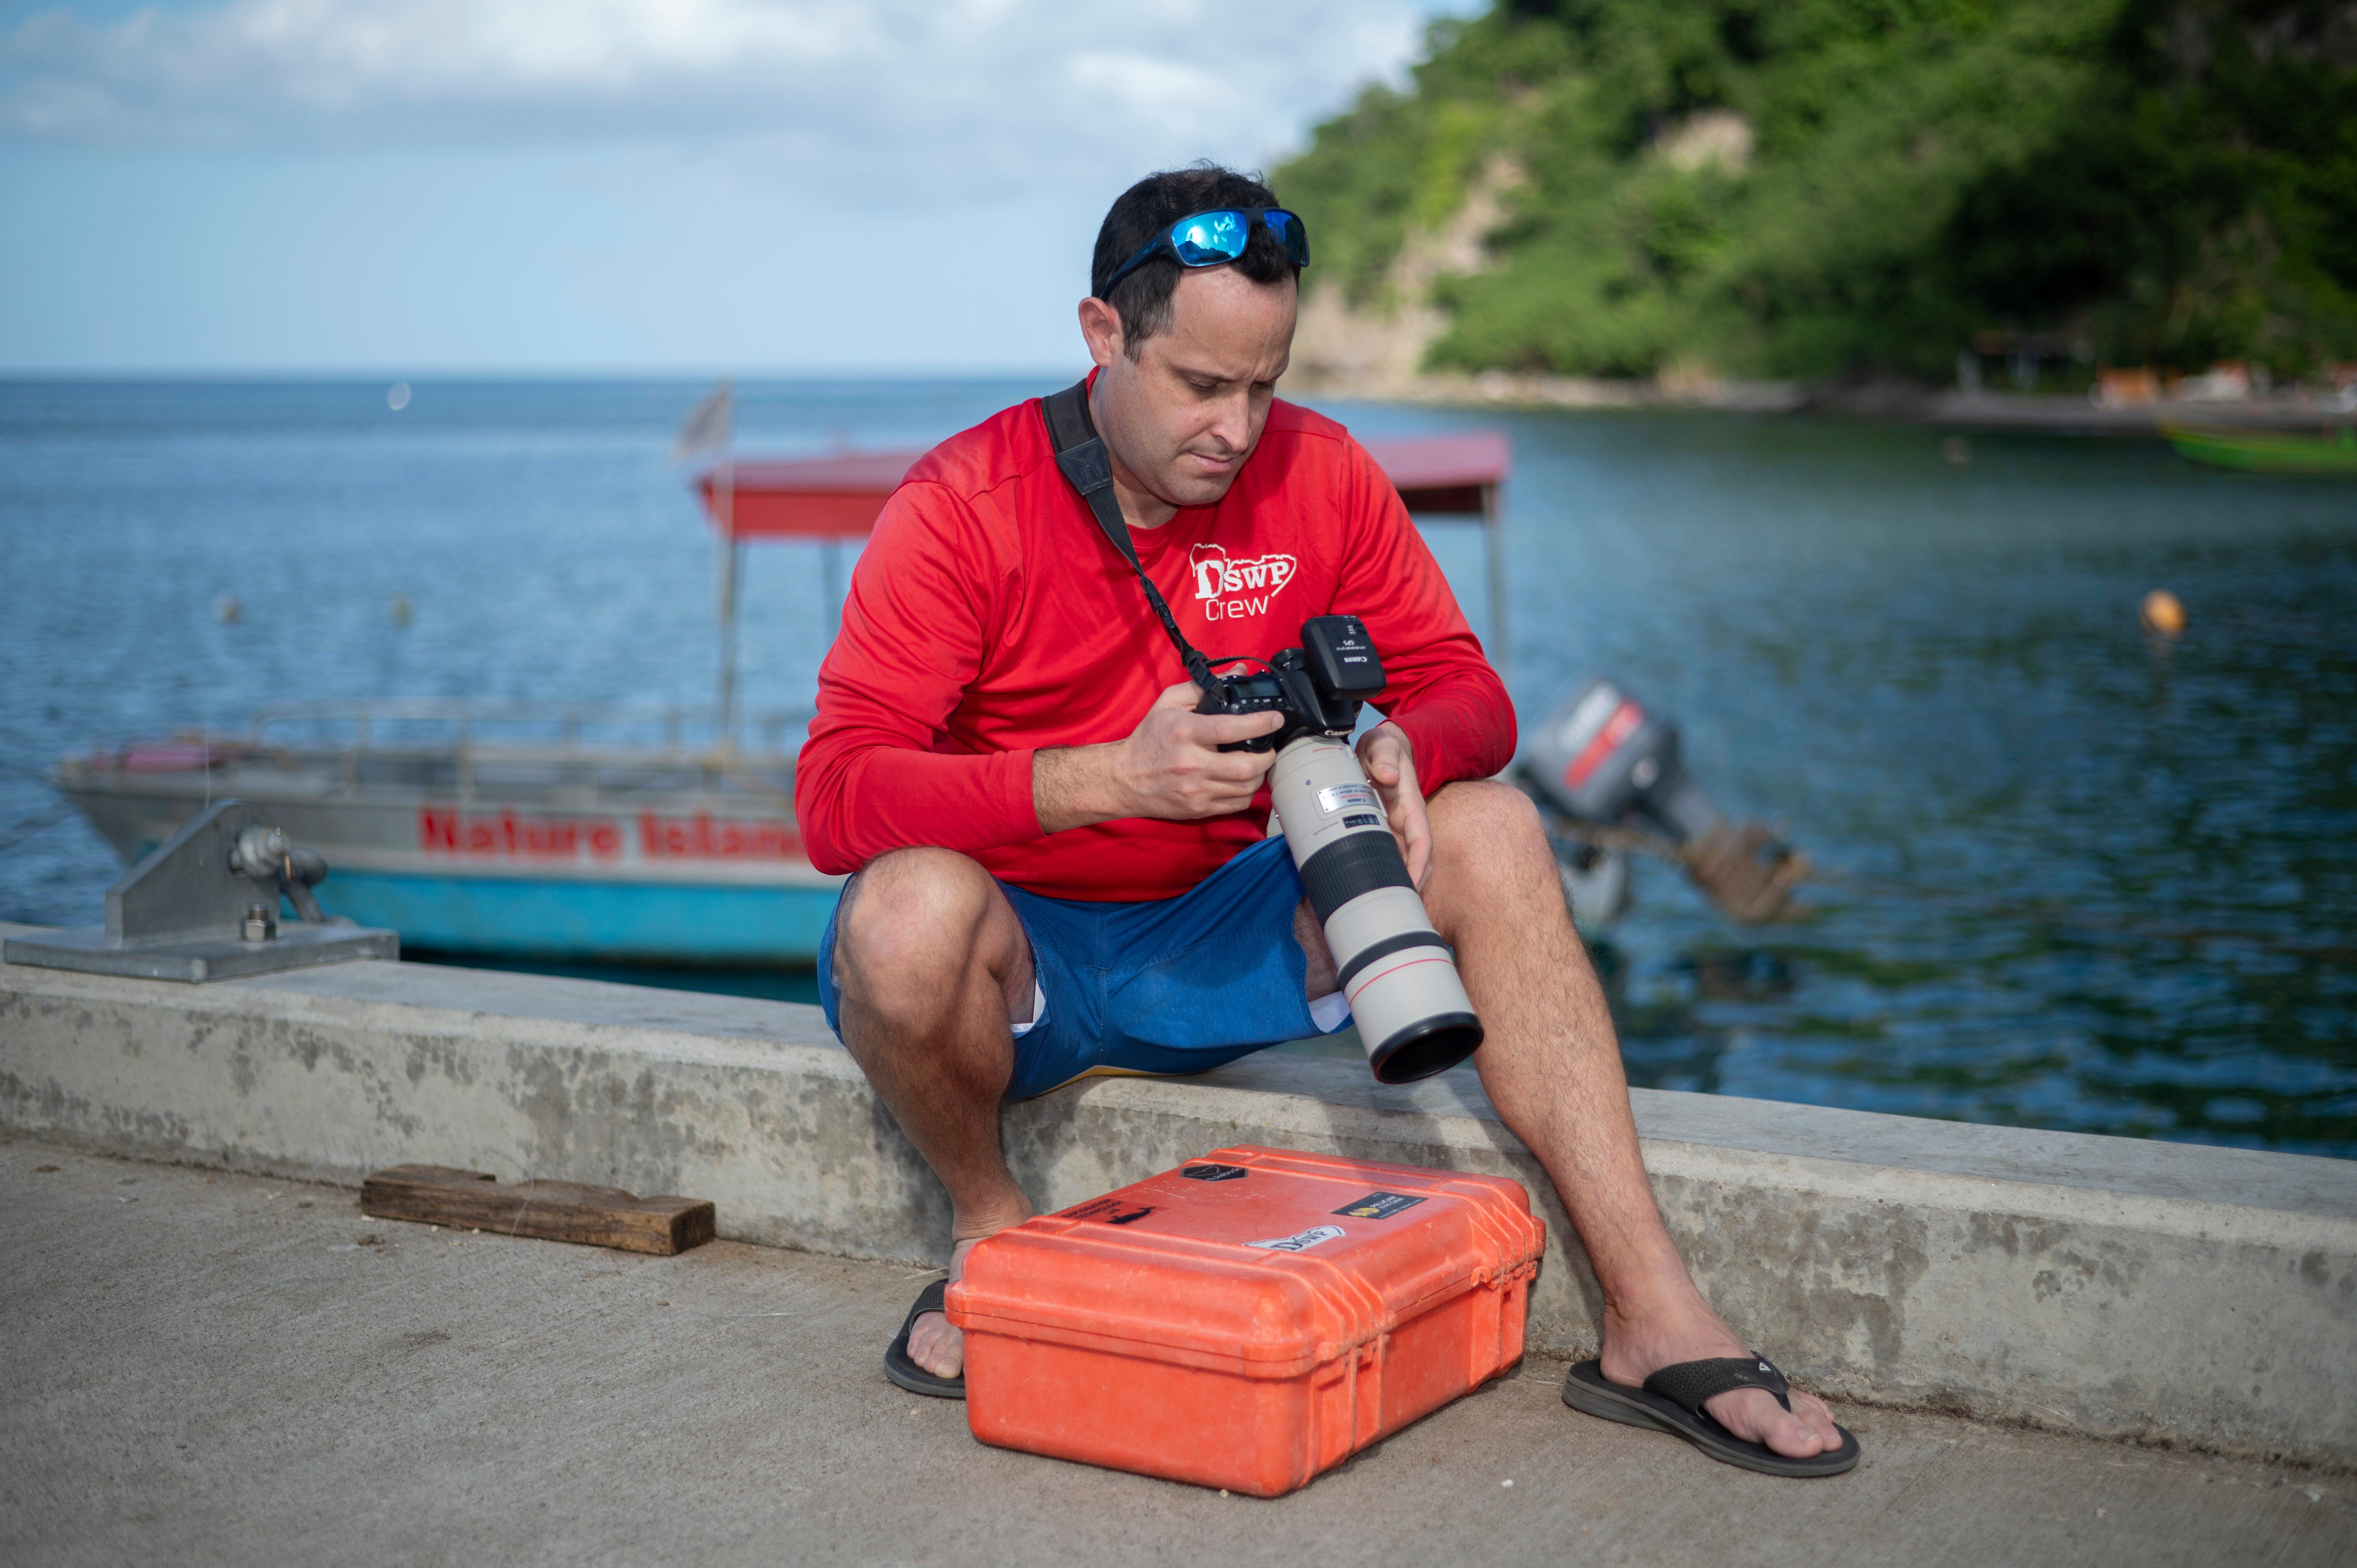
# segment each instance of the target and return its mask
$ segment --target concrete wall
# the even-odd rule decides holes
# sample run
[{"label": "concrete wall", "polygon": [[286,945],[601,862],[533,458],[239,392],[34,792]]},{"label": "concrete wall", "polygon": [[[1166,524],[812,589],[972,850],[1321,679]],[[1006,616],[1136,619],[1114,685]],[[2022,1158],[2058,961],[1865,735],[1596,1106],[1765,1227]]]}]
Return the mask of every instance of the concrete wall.
[{"label": "concrete wall", "polygon": [[[1713,1097],[1640,1091],[1633,1098],[1654,1187],[1673,1230],[1715,1305],[1795,1377],[1827,1391],[2072,1430],[2357,1465],[2357,1163],[1951,1123]],[[933,1262],[944,1253],[947,1201],[811,1007],[427,966],[356,963],[264,979],[188,987],[0,964],[0,1124],[137,1155],[349,1182],[380,1166],[414,1159],[714,1198],[726,1237],[863,1257]],[[1266,1055],[1189,1081],[1098,1079],[1009,1111],[1006,1139],[1016,1174],[1042,1206],[1058,1208],[1235,1142],[1514,1176],[1531,1189],[1550,1226],[1549,1255],[1533,1304],[1533,1348],[1565,1354],[1593,1350],[1599,1314],[1596,1286],[1555,1196],[1464,1069],[1404,1090],[1381,1088],[1355,1063]]]}]

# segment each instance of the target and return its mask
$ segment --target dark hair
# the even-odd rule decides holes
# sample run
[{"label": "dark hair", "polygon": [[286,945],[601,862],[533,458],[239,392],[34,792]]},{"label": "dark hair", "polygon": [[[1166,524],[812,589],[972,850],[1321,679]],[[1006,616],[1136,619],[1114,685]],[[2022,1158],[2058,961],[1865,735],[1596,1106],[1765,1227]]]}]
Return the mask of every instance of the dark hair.
[{"label": "dark hair", "polygon": [[[1129,274],[1107,296],[1106,281],[1132,255],[1178,220],[1197,212],[1223,208],[1265,208],[1280,206],[1276,197],[1258,178],[1203,161],[1189,167],[1154,173],[1127,188],[1109,209],[1095,242],[1091,279],[1092,294],[1114,307],[1124,324],[1125,353],[1134,358],[1141,344],[1170,325],[1172,295],[1183,267],[1171,256],[1158,256]],[[1255,284],[1275,285],[1297,274],[1282,244],[1262,223],[1254,223],[1243,255],[1231,264]]]}]

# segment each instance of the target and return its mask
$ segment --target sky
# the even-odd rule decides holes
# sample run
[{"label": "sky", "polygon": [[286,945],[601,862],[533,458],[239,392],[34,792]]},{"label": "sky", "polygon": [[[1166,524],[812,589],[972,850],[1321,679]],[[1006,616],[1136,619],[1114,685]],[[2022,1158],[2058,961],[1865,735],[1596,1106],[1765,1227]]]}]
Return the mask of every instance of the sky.
[{"label": "sky", "polygon": [[218,0],[170,5],[0,0],[0,375],[222,372],[384,375],[585,373],[957,375],[1063,369],[1078,352],[1073,314],[1103,208],[1141,173],[1207,156],[1254,168],[1273,166],[1373,81],[1403,85],[1434,17],[1479,10],[1480,0]]}]

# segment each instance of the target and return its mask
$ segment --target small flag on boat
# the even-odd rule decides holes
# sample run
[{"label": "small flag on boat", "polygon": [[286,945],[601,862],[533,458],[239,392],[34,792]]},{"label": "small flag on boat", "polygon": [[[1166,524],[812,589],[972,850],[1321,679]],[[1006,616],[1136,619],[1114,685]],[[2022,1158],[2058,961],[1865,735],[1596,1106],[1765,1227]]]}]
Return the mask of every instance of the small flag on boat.
[{"label": "small flag on boat", "polygon": [[702,451],[728,446],[733,429],[733,383],[725,377],[693,408],[680,428],[674,444],[673,461],[683,461]]}]

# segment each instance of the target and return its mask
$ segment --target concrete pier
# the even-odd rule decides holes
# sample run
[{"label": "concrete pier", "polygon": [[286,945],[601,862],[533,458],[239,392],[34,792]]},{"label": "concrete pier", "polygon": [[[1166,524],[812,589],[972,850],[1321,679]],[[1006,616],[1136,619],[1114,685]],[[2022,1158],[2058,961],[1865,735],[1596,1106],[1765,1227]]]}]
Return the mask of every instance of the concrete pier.
[{"label": "concrete pier", "polygon": [[[1938,1122],[1719,1098],[1638,1092],[1648,1167],[1674,1232],[1712,1299],[1743,1334],[1811,1387],[1857,1401],[2250,1456],[2357,1465],[2357,1163]],[[0,965],[0,1125],[85,1149],[344,1184],[382,1165],[423,1161],[714,1198],[725,1238],[915,1266],[942,1256],[945,1199],[811,1007],[426,966],[361,964],[190,987]],[[1230,1143],[1257,1143],[1516,1176],[1538,1197],[1552,1236],[1533,1316],[1533,1349],[1569,1356],[1595,1344],[1598,1305],[1592,1278],[1541,1174],[1497,1119],[1468,1069],[1407,1090],[1381,1089],[1355,1064],[1265,1056],[1188,1081],[1097,1079],[1011,1111],[1006,1140],[1017,1176],[1043,1205],[1058,1208]]]},{"label": "concrete pier", "polygon": [[1806,1568],[1896,1564],[2339,1565],[2357,1558],[2357,1486],[2348,1476],[1836,1404],[1867,1451],[1859,1469],[1831,1481],[1778,1481],[1713,1464],[1674,1439],[1581,1416],[1560,1403],[1561,1363],[1539,1360],[1419,1422],[1296,1495],[1267,1502],[985,1447],[967,1435],[961,1405],[908,1396],[881,1379],[879,1351],[918,1286],[915,1270],[725,1242],[664,1259],[361,1219],[348,1189],[120,1161],[0,1137],[0,1561],[25,1566],[137,1563],[694,1564],[854,1563],[1265,1565],[1664,1563]]}]

